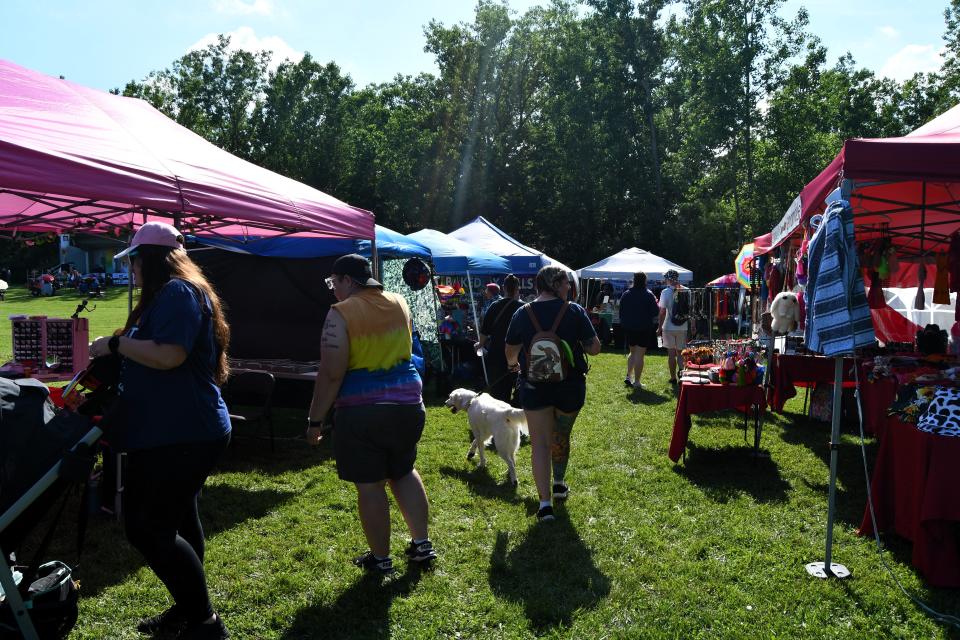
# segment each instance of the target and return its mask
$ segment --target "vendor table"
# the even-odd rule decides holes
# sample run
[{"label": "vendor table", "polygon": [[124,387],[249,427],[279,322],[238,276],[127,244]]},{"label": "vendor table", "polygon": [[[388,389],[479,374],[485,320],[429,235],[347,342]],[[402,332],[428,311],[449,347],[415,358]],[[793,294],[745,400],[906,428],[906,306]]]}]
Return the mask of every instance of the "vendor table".
[{"label": "vendor table", "polygon": [[[960,461],[960,438],[936,435],[917,430],[915,426],[892,417],[887,419],[873,471],[871,487],[878,530],[893,532],[913,543],[912,563],[931,586],[956,588],[960,586]],[[868,505],[860,529],[860,535],[873,535]]]},{"label": "vendor table", "polygon": [[752,407],[754,414],[754,451],[758,453],[762,426],[761,413],[766,407],[764,389],[758,385],[751,385],[740,387],[730,384],[700,384],[683,382],[681,386],[676,409],[671,442],[668,455],[672,461],[677,462],[685,451],[689,432],[692,424],[691,415],[730,409],[735,409],[748,413]]},{"label": "vendor table", "polygon": [[[822,356],[799,354],[775,354],[773,359],[772,384],[768,394],[768,401],[772,410],[782,412],[785,404],[789,399],[797,395],[795,384],[800,383],[814,384],[819,383],[834,384],[834,359]],[[843,379],[846,384],[854,381],[853,366],[853,360],[845,357],[843,367]]]},{"label": "vendor table", "polygon": [[887,377],[874,382],[866,381],[866,368],[861,368],[860,381],[860,392],[864,429],[867,434],[872,434],[882,441],[884,435],[891,420],[886,414],[896,398],[898,385],[894,377]]}]

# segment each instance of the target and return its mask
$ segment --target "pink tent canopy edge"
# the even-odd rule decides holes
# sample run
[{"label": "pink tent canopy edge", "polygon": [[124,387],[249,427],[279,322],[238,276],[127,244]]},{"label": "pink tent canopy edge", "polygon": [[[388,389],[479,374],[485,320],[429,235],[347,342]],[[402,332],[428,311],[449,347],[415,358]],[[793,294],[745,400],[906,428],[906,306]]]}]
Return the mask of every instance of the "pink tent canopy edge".
[{"label": "pink tent canopy edge", "polygon": [[374,214],[347,204],[316,189],[236,157],[172,121],[144,101],[106,93],[50,77],[0,59],[0,231],[58,231],[75,229],[97,233],[134,227],[155,216],[168,220],[174,216],[185,231],[210,231],[230,236],[249,232],[259,236],[308,231],[324,237],[370,239],[375,238]]}]

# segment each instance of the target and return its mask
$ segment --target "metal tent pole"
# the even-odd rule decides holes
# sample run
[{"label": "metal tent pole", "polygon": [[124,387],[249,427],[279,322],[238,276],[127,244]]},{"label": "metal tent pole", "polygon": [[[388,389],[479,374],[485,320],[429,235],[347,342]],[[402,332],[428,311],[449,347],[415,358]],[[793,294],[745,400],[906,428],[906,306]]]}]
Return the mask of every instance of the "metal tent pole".
[{"label": "metal tent pole", "polygon": [[[7,561],[6,552],[0,549],[0,585],[5,597],[5,602],[13,614],[14,622],[25,640],[38,640],[39,637],[26,608],[12,574],[12,569]],[[25,580],[29,578],[25,576],[21,579]]]},{"label": "metal tent pole", "polygon": [[[478,338],[479,339],[480,324],[478,320],[472,284],[472,278],[469,270],[467,270],[468,287],[473,315]],[[485,384],[489,386],[489,380],[485,362],[485,358],[481,353],[480,357],[484,376]]]},{"label": "metal tent pole", "polygon": [[807,572],[812,576],[822,579],[833,577],[842,579],[850,576],[850,572],[844,565],[832,562],[832,537],[835,512],[835,499],[839,441],[840,433],[840,417],[843,388],[843,357],[839,356],[835,358],[835,368],[832,413],[832,430],[830,446],[830,475],[828,497],[828,514],[824,562],[813,562],[806,565]]}]

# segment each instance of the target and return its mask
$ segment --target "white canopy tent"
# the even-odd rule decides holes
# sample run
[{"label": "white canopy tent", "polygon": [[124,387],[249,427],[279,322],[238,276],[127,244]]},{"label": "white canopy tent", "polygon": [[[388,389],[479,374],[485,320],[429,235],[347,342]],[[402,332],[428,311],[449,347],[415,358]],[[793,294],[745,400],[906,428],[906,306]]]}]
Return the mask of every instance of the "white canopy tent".
[{"label": "white canopy tent", "polygon": [[672,269],[678,272],[680,281],[685,284],[693,281],[693,273],[687,269],[648,251],[634,247],[625,249],[594,264],[581,269],[577,272],[580,278],[587,278],[631,281],[634,273],[645,272],[650,282],[662,281],[664,272]]}]

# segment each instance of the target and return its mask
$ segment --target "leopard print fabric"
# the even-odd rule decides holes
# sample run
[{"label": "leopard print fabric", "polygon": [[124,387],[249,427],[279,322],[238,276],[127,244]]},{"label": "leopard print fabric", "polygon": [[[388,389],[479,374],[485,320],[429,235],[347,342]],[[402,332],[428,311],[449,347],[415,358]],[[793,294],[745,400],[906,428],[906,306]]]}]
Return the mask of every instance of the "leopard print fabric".
[{"label": "leopard print fabric", "polygon": [[960,437],[960,388],[938,387],[933,398],[928,407],[917,423],[917,428],[922,431],[939,435],[955,437]]}]

